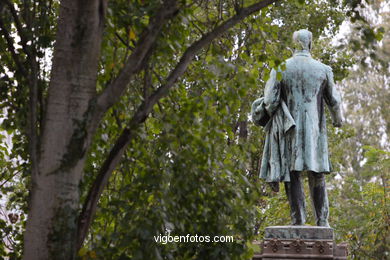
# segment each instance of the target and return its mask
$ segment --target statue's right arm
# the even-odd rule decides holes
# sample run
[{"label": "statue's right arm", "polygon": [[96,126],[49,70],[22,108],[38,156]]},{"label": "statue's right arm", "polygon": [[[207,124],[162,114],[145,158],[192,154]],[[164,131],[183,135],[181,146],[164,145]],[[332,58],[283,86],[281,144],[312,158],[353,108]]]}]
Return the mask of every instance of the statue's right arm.
[{"label": "statue's right arm", "polygon": [[272,69],[269,80],[267,82],[265,88],[264,96],[264,100],[265,108],[269,116],[272,116],[273,114],[276,110],[277,109],[280,102],[280,87],[281,83],[277,79],[277,72],[273,69]]},{"label": "statue's right arm", "polygon": [[329,108],[334,127],[341,127],[343,120],[341,110],[341,96],[334,82],[332,69],[328,66],[326,66],[327,72],[326,71],[327,77],[327,82],[324,93],[324,97],[325,101]]}]

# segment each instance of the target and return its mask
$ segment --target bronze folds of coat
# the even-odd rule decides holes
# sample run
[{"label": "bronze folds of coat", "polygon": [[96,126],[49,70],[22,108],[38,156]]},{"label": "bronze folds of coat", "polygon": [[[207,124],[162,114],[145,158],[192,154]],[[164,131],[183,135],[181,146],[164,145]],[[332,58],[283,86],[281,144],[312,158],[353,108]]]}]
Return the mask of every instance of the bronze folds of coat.
[{"label": "bronze folds of coat", "polygon": [[[324,103],[328,106],[335,126],[341,125],[341,116],[340,109],[341,97],[335,86],[331,67],[313,59],[308,51],[303,50],[295,53],[293,57],[286,61],[286,70],[280,71],[272,70],[270,77],[266,84],[264,98],[256,100],[252,106],[252,119],[256,124],[265,126],[266,139],[260,171],[260,177],[269,182],[290,182],[290,172],[311,171],[321,173],[327,173],[331,171],[328,149],[326,125],[326,117],[324,111]],[[277,72],[282,74],[281,80],[277,80]]]}]

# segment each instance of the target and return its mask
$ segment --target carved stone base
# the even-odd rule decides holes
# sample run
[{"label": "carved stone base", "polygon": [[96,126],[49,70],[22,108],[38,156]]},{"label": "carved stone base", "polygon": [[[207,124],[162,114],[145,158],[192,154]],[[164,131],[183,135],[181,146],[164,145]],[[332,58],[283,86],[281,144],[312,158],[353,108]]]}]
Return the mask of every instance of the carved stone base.
[{"label": "carved stone base", "polygon": [[345,244],[336,245],[333,239],[333,229],[326,227],[302,226],[272,226],[266,228],[264,241],[261,244],[262,251],[257,254],[252,258],[258,260],[295,259],[336,259],[340,260],[347,259],[347,245]]}]

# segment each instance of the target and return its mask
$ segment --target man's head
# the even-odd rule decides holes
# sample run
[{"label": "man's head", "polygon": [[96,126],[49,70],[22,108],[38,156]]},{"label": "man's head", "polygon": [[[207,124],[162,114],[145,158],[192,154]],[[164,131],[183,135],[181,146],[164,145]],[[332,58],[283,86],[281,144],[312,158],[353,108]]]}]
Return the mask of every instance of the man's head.
[{"label": "man's head", "polygon": [[293,35],[293,41],[298,44],[299,47],[303,50],[305,50],[310,51],[312,46],[312,33],[309,31],[305,29],[300,29],[302,30],[295,31]]}]

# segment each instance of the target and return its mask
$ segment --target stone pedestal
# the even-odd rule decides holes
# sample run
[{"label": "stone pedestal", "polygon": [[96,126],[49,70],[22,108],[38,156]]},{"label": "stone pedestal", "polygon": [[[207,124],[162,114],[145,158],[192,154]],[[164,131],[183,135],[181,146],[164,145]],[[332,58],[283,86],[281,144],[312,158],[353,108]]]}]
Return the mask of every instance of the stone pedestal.
[{"label": "stone pedestal", "polygon": [[272,226],[266,228],[264,241],[261,244],[262,251],[256,254],[253,259],[259,260],[294,259],[335,259],[340,260],[347,259],[347,245],[345,244],[336,245],[334,241],[333,232],[333,228],[312,226]]}]

